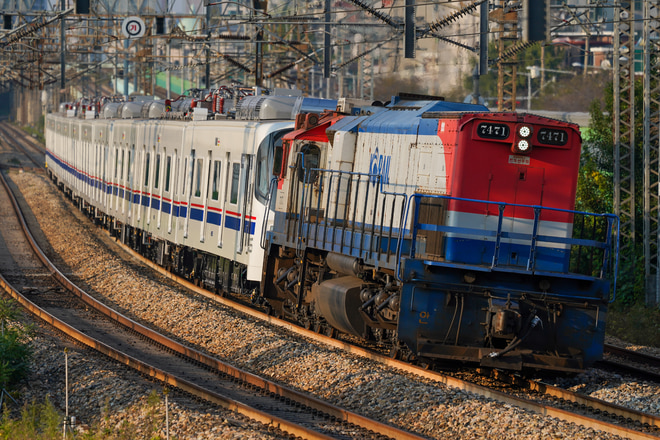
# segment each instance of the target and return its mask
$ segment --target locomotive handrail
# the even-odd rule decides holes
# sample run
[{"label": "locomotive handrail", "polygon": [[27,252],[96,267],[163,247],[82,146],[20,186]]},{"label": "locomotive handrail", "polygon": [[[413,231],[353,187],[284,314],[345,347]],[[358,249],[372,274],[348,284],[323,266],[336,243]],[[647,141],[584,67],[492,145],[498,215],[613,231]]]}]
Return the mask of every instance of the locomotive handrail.
[{"label": "locomotive handrail", "polygon": [[[305,166],[305,152],[297,152],[297,157],[289,167],[292,171],[291,182],[297,182],[300,170],[303,177],[302,186],[295,183],[289,187],[291,200],[296,199],[295,205],[298,212],[289,212],[288,215],[310,216],[306,226],[315,225],[314,235],[310,237],[310,228],[305,226],[302,221],[294,219],[297,251],[303,242],[322,240],[323,246],[335,244],[336,232],[341,238],[348,232],[349,242],[346,246],[352,251],[358,251],[360,257],[380,257],[381,250],[388,260],[396,255],[396,251],[390,245],[398,234],[395,227],[394,216],[400,224],[403,219],[407,194],[402,192],[384,191],[382,176],[378,174],[311,167]],[[354,200],[345,199],[346,207],[343,216],[352,211],[352,218],[338,219],[338,200],[331,205],[331,194],[335,189],[333,185],[345,178],[347,179],[347,197]],[[366,208],[360,213],[361,219],[355,218],[358,214],[358,191],[366,191],[363,195],[366,204],[371,190],[376,194],[373,201],[372,214],[367,214]],[[382,200],[382,209],[380,223],[368,223],[366,219],[367,215],[375,216],[379,200]],[[386,200],[391,201],[390,224],[384,225]],[[316,198],[316,205],[312,207],[313,203],[310,189],[313,184],[320,196]],[[368,224],[374,228],[370,232],[372,241],[365,243],[365,233]],[[382,251],[379,246],[387,239],[387,251]],[[320,212],[325,212],[325,218],[310,218]],[[359,236],[359,241],[353,242],[355,236]],[[399,199],[399,212],[395,209]],[[322,235],[318,229],[323,228]],[[332,218],[330,223],[325,221]],[[327,233],[332,234],[328,239]],[[335,212],[331,214],[333,207]]]},{"label": "locomotive handrail", "polygon": [[[620,225],[619,218],[614,214],[600,214],[535,205],[518,204],[456,197],[440,195],[418,194],[411,194],[407,200],[403,225],[407,224],[411,206],[414,206],[413,222],[410,229],[411,237],[410,256],[415,256],[417,249],[417,236],[419,231],[425,231],[449,233],[460,235],[477,236],[481,238],[495,237],[491,269],[498,266],[502,239],[517,240],[524,240],[529,242],[530,252],[525,270],[529,272],[535,271],[538,243],[552,243],[601,249],[603,254],[601,267],[597,278],[601,278],[609,274],[612,280],[612,289],[610,303],[616,299],[616,277],[618,272]],[[482,229],[419,222],[420,198],[477,203],[484,205],[497,205],[499,210],[497,225],[497,229],[486,230]],[[604,241],[593,239],[553,236],[539,234],[541,211],[550,211],[594,218],[604,218],[608,222]],[[509,232],[503,230],[504,210],[510,207],[516,207],[532,209],[534,213],[531,233]],[[400,228],[398,241],[396,275],[398,280],[402,282],[401,267],[401,262],[405,228]],[[568,267],[565,273],[572,273]],[[614,245],[614,255],[610,254]],[[612,267],[612,257],[615,261]],[[464,263],[469,266],[474,264]]]}]

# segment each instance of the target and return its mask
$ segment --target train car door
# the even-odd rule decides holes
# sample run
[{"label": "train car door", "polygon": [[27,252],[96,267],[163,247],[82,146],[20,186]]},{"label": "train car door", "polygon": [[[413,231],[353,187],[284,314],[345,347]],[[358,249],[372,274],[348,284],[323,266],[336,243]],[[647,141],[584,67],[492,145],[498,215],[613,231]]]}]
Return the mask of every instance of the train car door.
[{"label": "train car door", "polygon": [[206,226],[208,221],[209,201],[209,188],[211,180],[212,166],[213,163],[212,158],[212,150],[209,150],[206,160],[200,159],[204,161],[204,166],[198,171],[200,174],[201,198],[203,206],[202,208],[202,216],[200,230],[200,242],[204,243],[205,241]]},{"label": "train car door", "polygon": [[196,151],[193,149],[187,159],[187,163],[186,167],[187,171],[184,175],[185,182],[184,187],[184,192],[182,200],[182,206],[184,210],[183,238],[188,238],[189,232],[189,228],[190,216],[192,208],[193,180],[195,174],[196,158]]},{"label": "train car door", "polygon": [[[227,228],[227,208],[230,179],[233,171],[233,167],[231,160],[230,152],[227,152],[225,158],[225,168],[224,179],[221,178],[221,171],[218,175],[222,183],[222,187],[220,191],[220,200],[221,214],[218,231],[218,242],[217,244],[219,248],[223,248],[223,241],[225,233],[225,229]],[[218,166],[222,169],[222,161]]]},{"label": "train car door", "polygon": [[[179,184],[179,177],[180,173],[179,168],[180,159],[178,155],[178,150],[174,149],[170,164],[167,164],[169,168],[171,165],[171,175],[170,209],[168,217],[168,234],[171,234],[174,227],[175,215],[176,217],[178,209],[177,200],[177,195]],[[166,191],[170,191],[169,184],[166,184]]]},{"label": "train car door", "polygon": [[252,171],[253,155],[242,154],[241,159],[241,181],[239,199],[239,212],[240,224],[239,235],[237,238],[237,244],[236,251],[241,254],[244,250],[248,250],[251,243],[252,228],[254,227],[254,220],[252,217],[252,206],[253,180],[251,177]]}]

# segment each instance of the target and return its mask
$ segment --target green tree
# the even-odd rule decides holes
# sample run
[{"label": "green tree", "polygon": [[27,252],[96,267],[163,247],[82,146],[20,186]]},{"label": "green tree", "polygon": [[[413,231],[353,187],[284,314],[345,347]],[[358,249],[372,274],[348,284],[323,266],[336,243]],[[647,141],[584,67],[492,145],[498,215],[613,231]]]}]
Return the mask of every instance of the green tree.
[{"label": "green tree", "polygon": [[[590,109],[591,121],[589,129],[584,136],[582,162],[582,166],[578,189],[578,206],[585,211],[600,212],[613,212],[614,184],[614,139],[613,104],[614,100],[613,85],[609,83],[603,95],[604,105],[597,101],[592,104]],[[634,150],[635,162],[633,166],[635,177],[635,192],[634,196],[635,216],[635,247],[625,242],[629,251],[620,258],[617,294],[619,301],[625,304],[631,304],[644,300],[643,242],[643,210],[644,206],[643,191],[643,105],[642,81],[638,80],[635,84],[635,124],[634,129],[635,141]],[[626,110],[624,102],[623,104],[622,111]]]}]

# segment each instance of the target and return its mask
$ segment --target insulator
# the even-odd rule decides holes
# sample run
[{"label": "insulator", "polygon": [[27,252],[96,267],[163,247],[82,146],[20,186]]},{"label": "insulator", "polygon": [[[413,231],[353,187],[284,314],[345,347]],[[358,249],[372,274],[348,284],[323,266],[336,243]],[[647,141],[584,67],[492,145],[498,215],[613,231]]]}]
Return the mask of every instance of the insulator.
[{"label": "insulator", "polygon": [[441,28],[450,24],[460,18],[474,11],[479,5],[486,0],[477,0],[477,1],[463,8],[436,22],[429,27],[429,31],[433,32]]}]

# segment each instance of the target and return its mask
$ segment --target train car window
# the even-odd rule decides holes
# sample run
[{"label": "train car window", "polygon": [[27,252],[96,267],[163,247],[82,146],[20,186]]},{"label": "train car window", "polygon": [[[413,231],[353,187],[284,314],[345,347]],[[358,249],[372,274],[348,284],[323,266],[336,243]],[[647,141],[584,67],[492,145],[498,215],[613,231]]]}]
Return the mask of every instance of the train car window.
[{"label": "train car window", "polygon": [[240,171],[240,165],[241,164],[237,163],[232,164],[233,169],[232,174],[231,190],[230,197],[230,203],[237,204],[238,200],[239,185]]},{"label": "train car window", "polygon": [[320,163],[320,150],[316,145],[306,144],[301,149],[302,156],[298,161],[297,173],[299,181],[306,183],[314,182],[318,175],[318,171],[312,171],[312,169],[318,168]]},{"label": "train car window", "polygon": [[184,157],[183,164],[184,168],[181,181],[181,192],[179,193],[184,194],[185,192],[185,187],[187,172],[187,168],[188,162]]},{"label": "train car window", "polygon": [[119,164],[119,151],[116,147],[115,150],[115,158],[114,173],[114,177],[115,181],[117,179]]},{"label": "train car window", "polygon": [[122,148],[121,154],[120,169],[120,179],[123,179],[124,177],[124,158],[125,152]]},{"label": "train car window", "polygon": [[219,187],[221,179],[222,162],[217,160],[214,163],[213,173],[212,188],[212,192],[211,196],[212,200],[219,200]]},{"label": "train car window", "polygon": [[149,181],[150,161],[150,153],[146,153],[145,165],[144,182],[144,186],[148,188]]},{"label": "train car window", "polygon": [[167,156],[166,162],[166,166],[165,187],[165,191],[167,192],[171,191],[170,190],[171,166],[172,158],[171,156]]},{"label": "train car window", "polygon": [[269,182],[270,172],[269,162],[272,162],[272,149],[268,148],[259,148],[257,152],[256,162],[255,191],[258,199],[264,202],[267,195]]},{"label": "train car window", "polygon": [[281,170],[282,152],[282,137],[292,130],[286,129],[269,134],[261,143],[257,151],[256,159],[255,192],[257,199],[265,204],[268,194],[270,179],[272,174],[279,175]]},{"label": "train car window", "polygon": [[160,173],[160,168],[161,158],[160,154],[156,154],[155,167],[155,180],[154,185],[155,189],[159,189]]},{"label": "train car window", "polygon": [[131,162],[132,151],[128,150],[127,149],[127,153],[126,160],[127,158],[126,165],[125,169],[126,167],[125,181],[129,182],[130,180],[131,170],[131,166],[132,160]]},{"label": "train car window", "polygon": [[197,171],[195,175],[195,191],[194,193],[195,197],[201,197],[201,184],[203,169],[203,159],[199,158],[198,158],[196,162],[196,165]]},{"label": "train car window", "polygon": [[126,200],[131,201],[132,185],[133,151],[129,149],[128,153],[126,170],[127,170],[126,180],[127,184],[126,183],[125,198]]}]

